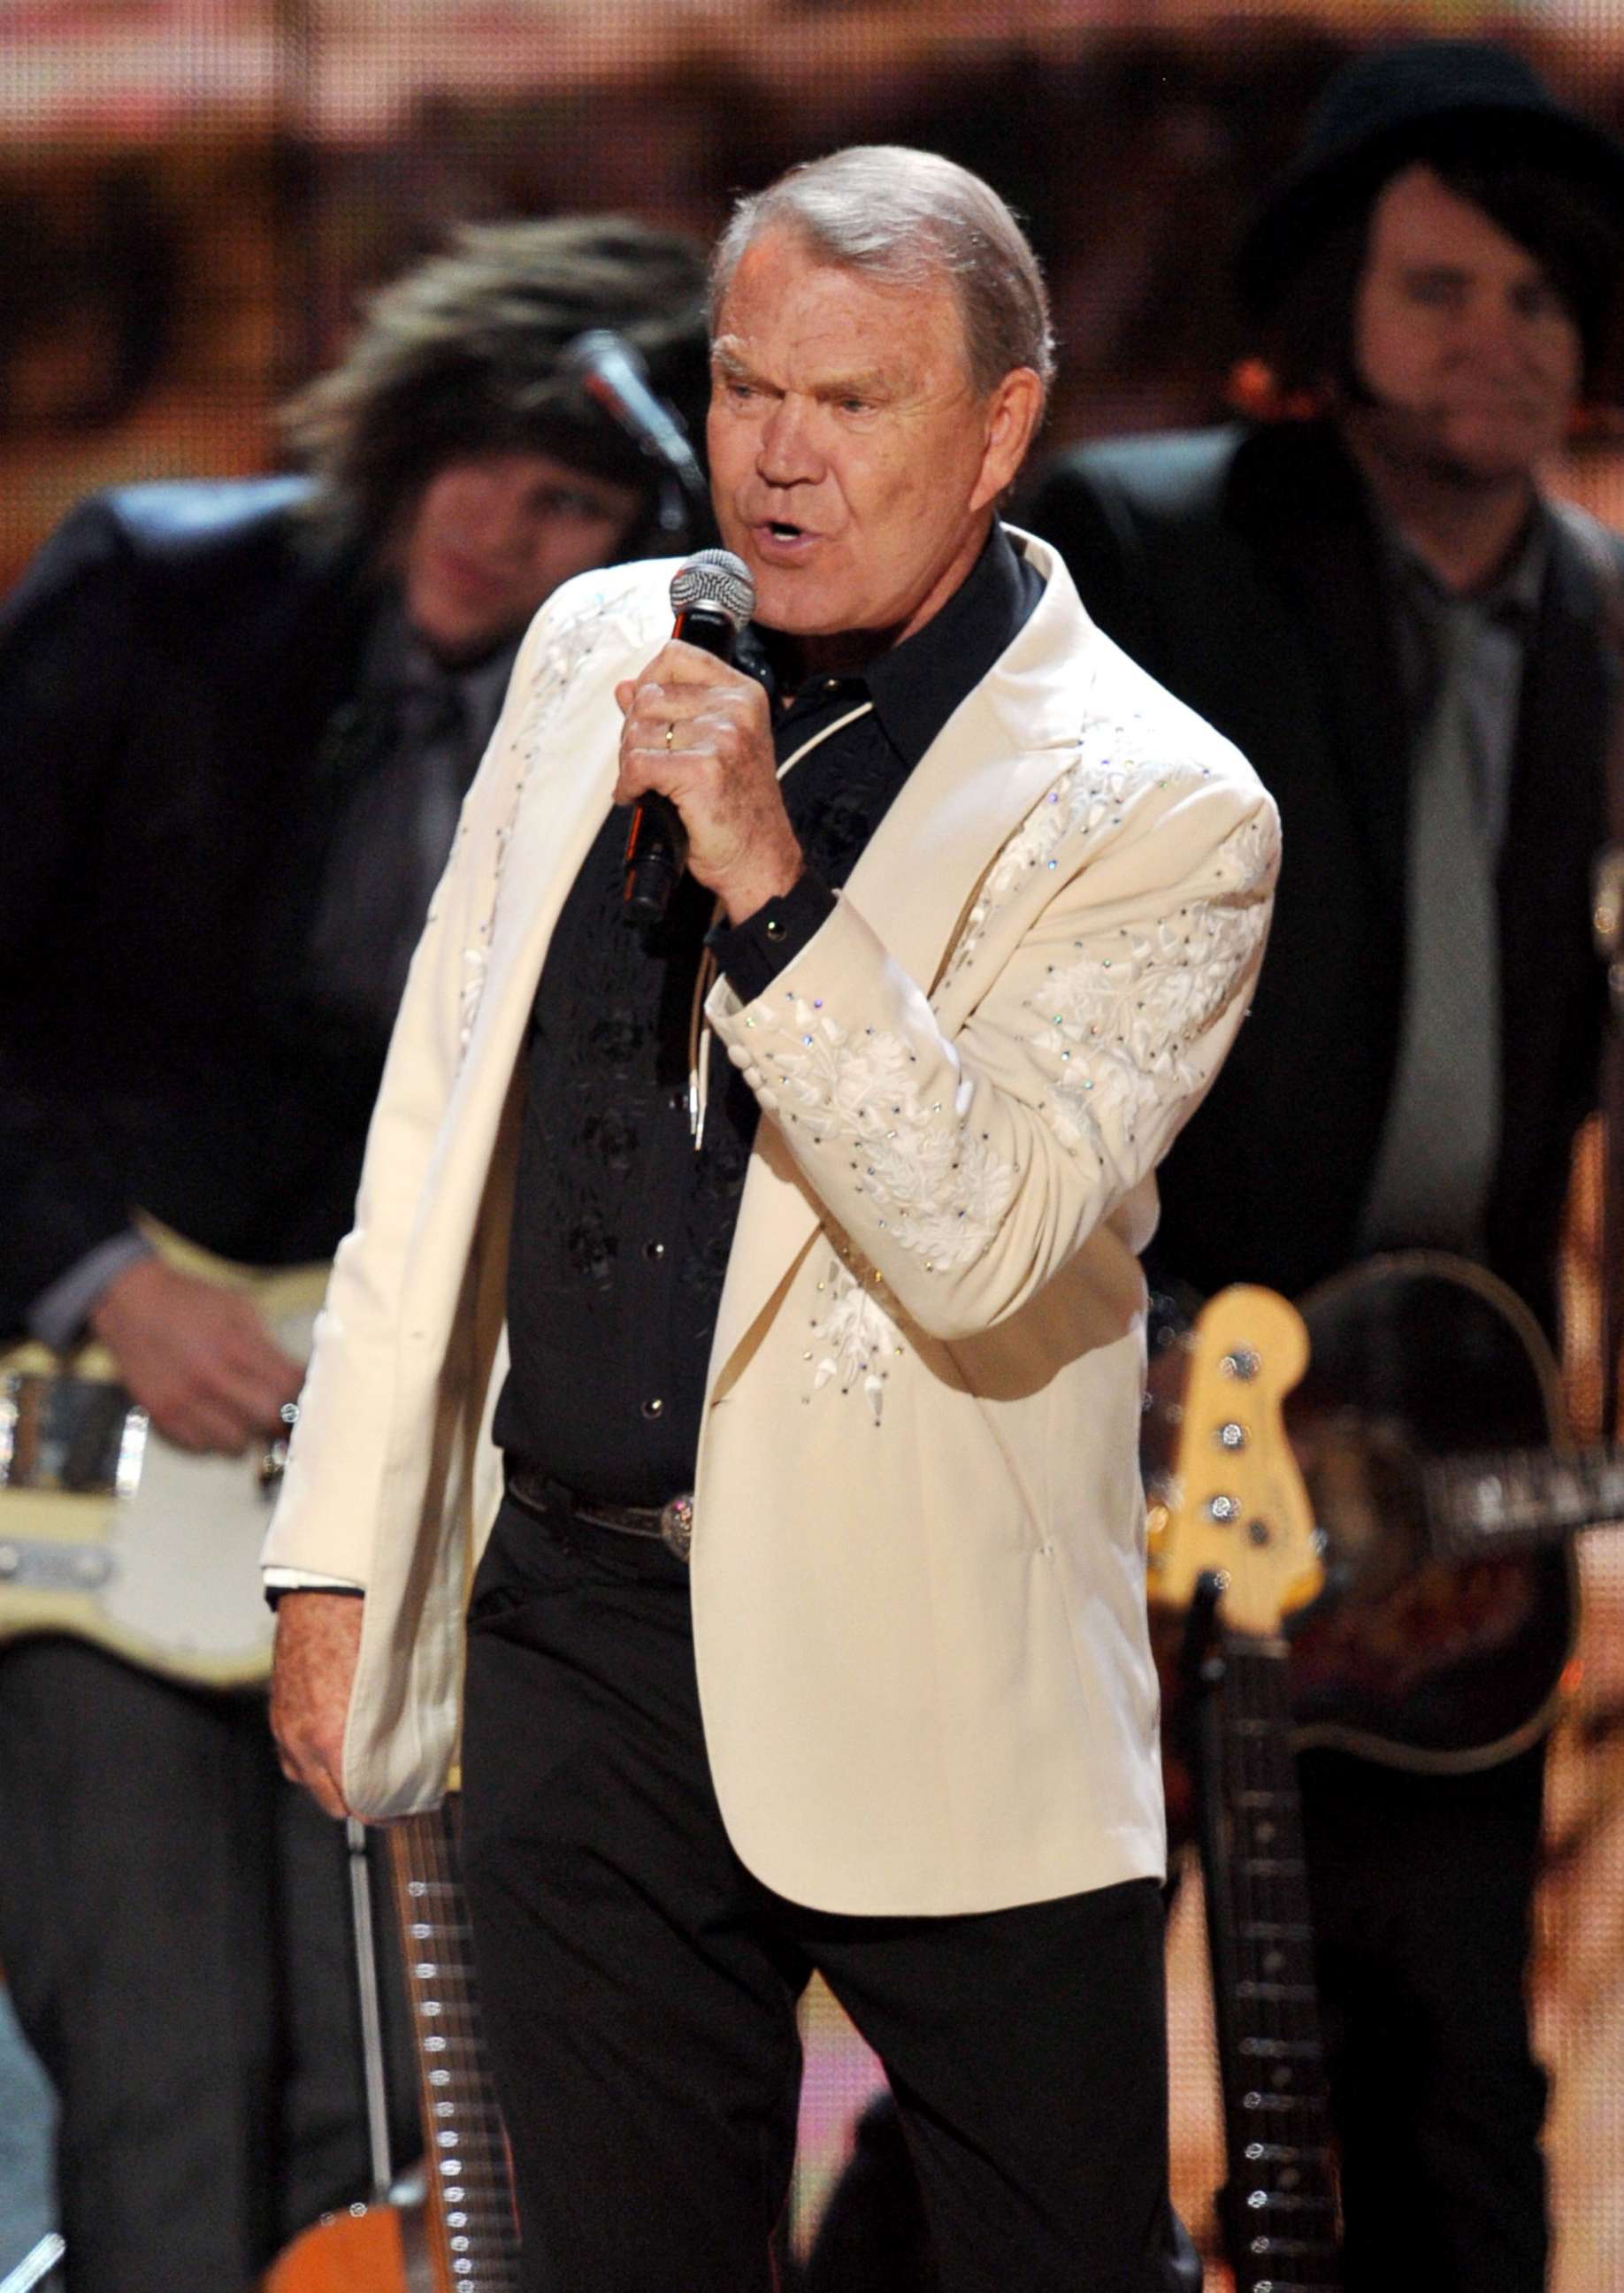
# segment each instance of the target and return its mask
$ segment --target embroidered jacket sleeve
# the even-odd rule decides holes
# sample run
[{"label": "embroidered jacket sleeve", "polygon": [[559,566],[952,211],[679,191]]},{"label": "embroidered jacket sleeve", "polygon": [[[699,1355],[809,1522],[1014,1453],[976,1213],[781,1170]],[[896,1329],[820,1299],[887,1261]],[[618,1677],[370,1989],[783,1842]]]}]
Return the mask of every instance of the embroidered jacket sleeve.
[{"label": "embroidered jacket sleeve", "polygon": [[1014,1313],[1050,1279],[1152,1170],[1212,1081],[1244,1013],[1264,948],[1279,848],[1273,805],[1232,750],[1217,764],[1159,763],[1117,770],[1077,758],[997,856],[933,996],[901,970],[849,896],[771,985],[745,1003],[723,978],[709,1000],[709,1017],[836,1226],[910,1318],[941,1338],[966,1337]]}]

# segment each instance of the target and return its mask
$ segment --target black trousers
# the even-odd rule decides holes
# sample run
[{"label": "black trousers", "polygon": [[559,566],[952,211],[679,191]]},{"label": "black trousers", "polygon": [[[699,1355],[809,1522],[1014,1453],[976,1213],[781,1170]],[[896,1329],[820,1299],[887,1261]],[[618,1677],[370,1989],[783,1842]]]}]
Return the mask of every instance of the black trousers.
[{"label": "black trousers", "polygon": [[748,1875],[727,1843],[710,1783],[698,1709],[685,1572],[658,1544],[540,1523],[508,1503],[481,1568],[472,1603],[464,1759],[463,1855],[487,2030],[514,2160],[529,2293],[757,2293],[772,2283],[768,2246],[792,2170],[799,2065],[795,2004],[816,1968],[887,2066],[920,2179],[945,2293],[1162,2293],[1179,2283],[1167,2192],[1166,2063],[1160,1893],[1150,1879],[1006,1912],[954,1918],[874,1919],[820,1914],[776,1897]]},{"label": "black trousers", "polygon": [[[1478,1776],[1416,1777],[1321,1752],[1300,1761],[1317,1944],[1317,1978],[1343,2171],[1345,2293],[1542,2293],[1548,2248],[1541,2131],[1547,2082],[1530,2049],[1523,1987],[1539,1834],[1543,1754],[1538,1750]],[[934,2279],[921,2244],[918,2196],[893,2116],[883,2100],[867,2113],[855,2155],[831,2200],[805,2274],[804,2293],[934,2293]]]},{"label": "black trousers", "polygon": [[1411,1776],[1327,1751],[1299,1761],[1322,2019],[1343,2178],[1345,2293],[1541,2293],[1548,2258],[1545,2174],[1539,2142],[1547,2086],[1530,2048],[1525,1987],[1540,1832],[1543,1746],[1475,1776]]},{"label": "black trousers", "polygon": [[[64,1639],[16,1643],[0,1659],[0,1957],[26,2031],[59,2091],[58,2165],[68,2293],[240,2293],[292,2236],[327,2208],[366,2193],[370,2180],[343,1829],[279,1774],[263,1697],[191,1693]],[[394,2131],[402,2163],[420,2146],[398,1973],[385,1989],[401,2031]]]}]

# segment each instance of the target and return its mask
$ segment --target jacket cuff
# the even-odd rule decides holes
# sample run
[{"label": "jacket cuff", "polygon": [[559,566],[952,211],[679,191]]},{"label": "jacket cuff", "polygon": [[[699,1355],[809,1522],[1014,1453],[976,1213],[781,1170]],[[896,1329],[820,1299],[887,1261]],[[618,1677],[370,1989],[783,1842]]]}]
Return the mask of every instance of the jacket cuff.
[{"label": "jacket cuff", "polygon": [[289,1567],[273,1567],[263,1569],[264,1596],[269,1606],[275,1610],[284,1593],[298,1592],[321,1592],[364,1598],[365,1587],[351,1580],[329,1576]]}]

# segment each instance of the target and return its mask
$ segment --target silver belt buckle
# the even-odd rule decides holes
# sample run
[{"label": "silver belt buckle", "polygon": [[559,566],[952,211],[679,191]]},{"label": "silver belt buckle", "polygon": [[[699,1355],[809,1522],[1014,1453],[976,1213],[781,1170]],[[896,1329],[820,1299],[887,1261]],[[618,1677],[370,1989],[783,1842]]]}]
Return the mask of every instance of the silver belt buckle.
[{"label": "silver belt buckle", "polygon": [[690,1558],[693,1527],[693,1498],[691,1494],[682,1494],[669,1500],[659,1511],[659,1535],[666,1545],[678,1559],[686,1562]]}]

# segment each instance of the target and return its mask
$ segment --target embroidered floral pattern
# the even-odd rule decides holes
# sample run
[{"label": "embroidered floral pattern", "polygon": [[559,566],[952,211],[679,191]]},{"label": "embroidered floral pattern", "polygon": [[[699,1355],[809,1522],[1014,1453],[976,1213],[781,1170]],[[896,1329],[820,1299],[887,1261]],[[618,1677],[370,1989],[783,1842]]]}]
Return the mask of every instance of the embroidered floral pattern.
[{"label": "embroidered floral pattern", "polygon": [[1272,820],[1257,812],[1240,823],[1229,836],[1214,857],[1213,866],[1217,887],[1250,899],[1272,889],[1279,871],[1279,838]]},{"label": "embroidered floral pattern", "polygon": [[473,941],[464,949],[459,1008],[459,1057],[466,1054],[482,997],[503,885],[506,855],[528,780],[540,756],[548,730],[562,707],[574,677],[641,586],[628,581],[614,591],[582,583],[582,595],[569,612],[552,618],[546,644],[534,659],[524,707],[511,737],[510,749],[517,761],[504,822],[495,831],[495,855],[485,913],[477,924]]},{"label": "embroidered floral pattern", "polygon": [[962,1118],[944,1120],[942,1104],[925,1106],[911,1072],[917,1059],[899,1035],[867,1028],[855,1034],[828,1015],[803,1001],[795,1009],[797,1041],[769,1051],[778,1100],[814,1138],[843,1138],[853,1144],[854,1190],[870,1195],[883,1213],[878,1221],[904,1250],[919,1253],[930,1269],[951,1270],[969,1263],[990,1245],[1014,1195],[1019,1172]]},{"label": "embroidered floral pattern", "polygon": [[[1080,942],[1075,960],[1053,966],[1030,1003],[1038,1023],[1027,1038],[1049,1083],[1040,1111],[1061,1143],[1131,1183],[1139,1174],[1138,1123],[1199,1090],[1207,1078],[1198,1047],[1262,944],[1276,847],[1266,815],[1242,821],[1208,860],[1206,891],[1161,920],[1103,941]],[[852,1190],[869,1196],[879,1230],[932,1272],[953,1273],[990,1249],[1016,1194],[1021,1169],[975,1122],[973,1090],[961,1083],[951,1103],[922,1099],[918,1057],[901,1033],[871,1027],[853,1031],[815,1001],[797,1000],[787,1013],[767,997],[746,1015],[746,1025],[763,1031],[759,1096],[817,1141],[846,1141]],[[1200,780],[1201,766],[1077,764],[1029,816],[990,870],[977,912],[981,921],[1068,837],[1093,835],[1143,787]],[[828,1199],[837,1207],[844,1179],[839,1175]]]},{"label": "embroidered floral pattern", "polygon": [[1213,859],[1219,895],[1197,898],[1147,931],[1123,932],[1103,945],[1086,945],[1074,962],[1053,968],[1032,1003],[1040,1021],[1030,1041],[1051,1080],[1047,1112],[1058,1136],[1069,1146],[1084,1145],[1103,1158],[1103,1122],[1108,1119],[1120,1146],[1132,1148],[1142,1113],[1178,1101],[1200,1088],[1204,1076],[1193,1050],[1234,992],[1235,981],[1256,955],[1267,921],[1264,894],[1274,872],[1274,844],[1265,821],[1250,818],[1232,832]]},{"label": "embroidered floral pattern", "polygon": [[1143,761],[1135,756],[1136,726],[1129,724],[1091,729],[1076,762],[1061,775],[1000,851],[982,883],[947,969],[949,977],[964,968],[978,950],[989,918],[1034,871],[1053,863],[1060,847],[1070,838],[1093,839],[1103,826],[1118,824],[1124,808],[1145,788],[1182,779],[1194,781],[1205,776],[1203,768],[1183,762]]},{"label": "embroidered floral pattern", "polygon": [[838,1257],[831,1257],[823,1287],[828,1302],[814,1327],[812,1390],[821,1390],[837,1380],[841,1394],[860,1390],[866,1399],[877,1426],[882,1417],[887,1358],[901,1351],[901,1330],[872,1293]]}]

